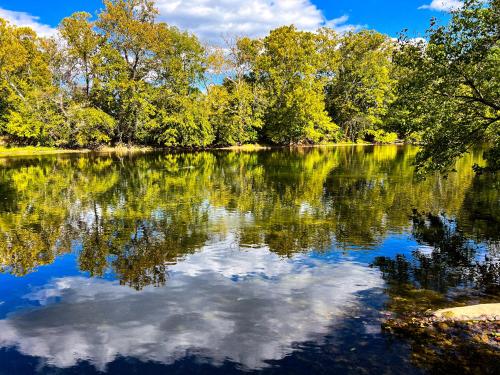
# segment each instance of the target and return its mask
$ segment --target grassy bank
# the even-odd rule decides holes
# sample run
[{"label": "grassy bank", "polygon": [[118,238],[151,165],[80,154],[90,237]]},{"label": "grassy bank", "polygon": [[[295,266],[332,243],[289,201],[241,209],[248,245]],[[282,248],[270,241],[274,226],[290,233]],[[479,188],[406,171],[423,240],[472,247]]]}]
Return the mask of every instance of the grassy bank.
[{"label": "grassy bank", "polygon": [[134,146],[130,147],[122,146],[110,147],[108,146],[100,148],[96,150],[84,149],[65,149],[49,147],[27,146],[12,146],[14,147],[0,145],[0,157],[25,156],[30,156],[45,155],[58,154],[81,153],[88,153],[92,152],[105,153],[124,153],[147,152],[154,150],[152,147],[142,147]]},{"label": "grassy bank", "polygon": [[0,146],[0,157],[21,156],[41,155],[50,154],[73,153],[79,153],[88,152],[88,150],[77,150],[61,149],[49,147],[23,146],[25,147],[12,147]]},{"label": "grassy bank", "polygon": [[[371,143],[363,142],[365,143],[341,142],[336,143],[330,143],[312,144],[310,145],[306,144],[286,146],[269,145],[261,144],[249,144],[233,146],[215,148],[218,149],[224,150],[243,151],[251,151],[271,149],[296,148],[304,148],[327,147],[355,146],[363,146],[378,145],[375,143]],[[401,144],[399,143],[392,143],[395,144]]]},{"label": "grassy bank", "polygon": [[[179,148],[158,148],[143,146],[127,146],[123,145],[113,146],[103,146],[96,150],[86,149],[67,149],[51,147],[27,146],[9,146],[4,144],[0,144],[0,157],[25,156],[31,156],[57,154],[80,153],[119,153],[123,154],[130,153],[158,151],[168,151],[179,150]],[[239,151],[255,151],[271,149],[285,148],[289,146],[275,146],[259,144],[247,144],[235,146],[210,148],[208,149]],[[358,146],[375,145],[371,143],[350,143],[332,143],[313,145],[304,145],[290,146],[295,148],[322,147]],[[182,149],[185,150],[194,150],[192,149]]]}]

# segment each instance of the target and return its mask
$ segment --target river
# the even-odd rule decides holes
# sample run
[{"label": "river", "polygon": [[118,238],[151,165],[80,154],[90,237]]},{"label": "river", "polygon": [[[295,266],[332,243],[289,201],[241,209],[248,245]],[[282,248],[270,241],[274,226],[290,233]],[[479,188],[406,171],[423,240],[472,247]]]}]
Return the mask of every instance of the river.
[{"label": "river", "polygon": [[382,329],[386,320],[416,310],[500,300],[500,178],[491,175],[475,176],[471,166],[482,161],[480,150],[463,157],[449,176],[432,175],[417,181],[412,165],[417,149],[410,146],[354,146],[244,152],[227,151],[170,153],[61,155],[0,159],[0,374],[69,374],[80,373],[137,374],[228,374],[247,373],[292,374],[413,374],[462,371],[464,365],[485,373],[498,371],[498,353],[479,350],[477,357],[454,348],[436,348],[434,344]]}]

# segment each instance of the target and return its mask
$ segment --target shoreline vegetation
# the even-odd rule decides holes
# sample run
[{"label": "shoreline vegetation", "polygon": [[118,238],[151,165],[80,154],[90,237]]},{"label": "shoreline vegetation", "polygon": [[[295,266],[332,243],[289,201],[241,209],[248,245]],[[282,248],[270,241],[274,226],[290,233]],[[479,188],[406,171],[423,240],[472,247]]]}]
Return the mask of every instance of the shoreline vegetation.
[{"label": "shoreline vegetation", "polygon": [[132,145],[104,146],[94,149],[82,148],[74,149],[34,146],[13,146],[0,144],[0,158],[5,158],[19,156],[36,156],[43,155],[66,154],[110,153],[125,154],[156,152],[195,151],[212,151],[221,150],[243,152],[247,152],[276,149],[282,149],[289,148],[294,149],[322,147],[342,147],[365,146],[402,145],[402,142],[388,144],[366,143],[358,143],[340,142],[338,143],[330,143],[307,145],[292,145],[286,146],[259,144],[248,144],[223,147],[190,148],[188,147],[157,147]]},{"label": "shoreline vegetation", "polygon": [[76,154],[99,153],[125,153],[150,152],[156,150],[161,150],[150,147],[124,146],[118,146],[114,147],[106,146],[96,149],[89,149],[85,148],[75,149],[70,149],[50,147],[26,146],[18,146],[8,147],[0,146],[0,158],[5,158],[19,156],[36,156],[43,155],[66,154]]},{"label": "shoreline vegetation", "polygon": [[291,25],[278,27],[263,37],[225,38],[217,44],[208,44],[191,32],[160,22],[154,0],[104,0],[102,11],[94,16],[85,12],[77,12],[61,21],[57,35],[45,39],[28,27],[18,27],[0,18],[0,135],[16,146],[37,146],[70,150],[107,148],[123,144],[149,148],[190,149],[226,148],[235,149],[252,149],[254,144],[278,146],[348,143],[393,143],[398,140],[423,145],[416,161],[417,171],[423,174],[437,170],[446,173],[452,170],[457,159],[477,145],[487,143],[492,145],[485,155],[487,167],[474,167],[479,172],[500,170],[500,83],[498,68],[500,64],[500,0],[466,0],[461,8],[453,11],[447,26],[432,22],[425,38],[415,39],[403,34],[396,40],[375,30],[353,30],[341,33],[325,26],[315,31],[302,31]]}]

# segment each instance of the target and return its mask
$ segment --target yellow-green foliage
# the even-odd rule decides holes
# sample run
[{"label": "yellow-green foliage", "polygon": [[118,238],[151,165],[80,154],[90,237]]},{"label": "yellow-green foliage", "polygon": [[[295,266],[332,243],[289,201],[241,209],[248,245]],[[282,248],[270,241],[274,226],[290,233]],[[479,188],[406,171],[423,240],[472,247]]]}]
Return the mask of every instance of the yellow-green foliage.
[{"label": "yellow-green foliage", "polygon": [[369,142],[385,144],[388,143],[393,143],[397,141],[398,140],[398,136],[396,133],[392,132],[385,132],[384,130],[380,129],[369,129],[364,132],[364,140],[368,141]]},{"label": "yellow-green foliage", "polygon": [[0,134],[14,144],[75,148],[120,144],[203,148],[213,146],[230,146],[257,142],[281,145],[313,144],[335,142],[359,142],[392,143],[399,138],[425,145],[417,161],[421,170],[449,170],[455,159],[475,145],[487,141],[494,146],[487,156],[490,170],[499,169],[499,62],[500,52],[498,23],[499,1],[471,0],[453,14],[449,25],[430,29],[427,44],[404,39],[398,42],[373,30],[351,31],[341,34],[327,27],[312,32],[300,31],[292,25],[278,27],[262,38],[243,37],[229,42],[223,47],[205,47],[193,34],[157,21],[158,11],[151,0],[104,0],[103,10],[94,20],[89,13],[78,12],[62,20],[59,30],[63,42],[38,37],[33,30],[0,20]]},{"label": "yellow-green foliage", "polygon": [[422,150],[417,159],[417,164],[421,172],[436,170],[447,172],[453,169],[455,160],[460,156],[481,144],[491,143],[491,152],[487,154],[488,165],[486,169],[491,171],[500,169],[500,138],[500,0],[472,0],[464,2],[464,7],[452,13],[451,19],[448,25],[437,25],[429,30],[426,42],[417,43],[409,38],[403,39],[397,52],[394,57],[400,79],[397,90],[398,98],[393,108],[393,122],[397,128],[403,125],[407,133],[418,131],[423,135],[421,143]]},{"label": "yellow-green foliage", "polygon": [[[222,238],[232,226],[237,225],[241,244],[267,244],[271,250],[286,257],[313,248],[319,250],[331,248],[333,240],[338,248],[375,247],[387,234],[408,230],[408,206],[427,212],[438,212],[442,209],[464,222],[468,216],[461,209],[465,198],[487,193],[492,215],[498,215],[498,194],[491,188],[481,192],[481,186],[492,187],[491,182],[476,186],[471,165],[480,161],[479,155],[468,155],[457,166],[460,172],[449,177],[446,184],[439,174],[419,183],[412,179],[415,148],[403,149],[395,145],[388,146],[312,147],[276,151],[234,152],[230,151],[119,156],[119,160],[113,155],[62,157],[58,155],[42,158],[35,164],[0,158],[0,181],[5,197],[1,204],[13,204],[0,215],[0,263],[4,269],[19,275],[26,274],[39,265],[51,263],[57,255],[70,251],[72,243],[81,242],[84,248],[79,255],[81,269],[100,276],[111,265],[122,281],[139,288],[151,283],[162,282],[151,275],[162,276],[161,267],[201,248],[209,238]],[[479,221],[466,224],[467,230],[498,235],[498,230],[482,227]],[[223,221],[217,213],[223,208],[235,213]],[[84,213],[85,220],[74,212]]]},{"label": "yellow-green foliage", "polygon": [[[317,33],[299,31],[292,26],[278,28],[262,39],[240,38],[229,46],[230,53],[205,49],[194,35],[156,21],[157,12],[152,1],[145,0],[105,0],[103,10],[94,21],[89,13],[78,12],[62,20],[59,31],[64,43],[40,38],[30,29],[13,27],[3,20],[0,24],[0,89],[3,95],[0,101],[0,133],[7,136],[12,143],[64,147],[96,147],[107,144],[126,143],[187,147],[228,146],[262,141],[279,144],[320,143],[342,140],[345,135],[327,112],[325,87],[338,68],[339,48],[347,39],[326,28]],[[222,84],[205,85],[214,71],[225,76]],[[384,87],[372,95],[379,108],[383,107]],[[364,36],[360,35],[353,43],[363,49]]]}]

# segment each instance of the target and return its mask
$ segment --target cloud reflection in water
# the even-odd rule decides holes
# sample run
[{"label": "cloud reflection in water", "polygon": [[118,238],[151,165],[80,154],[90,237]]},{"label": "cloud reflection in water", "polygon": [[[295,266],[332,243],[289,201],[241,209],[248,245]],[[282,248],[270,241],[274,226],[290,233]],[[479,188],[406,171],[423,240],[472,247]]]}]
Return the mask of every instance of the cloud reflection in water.
[{"label": "cloud reflection in water", "polygon": [[118,356],[133,357],[143,361],[154,361],[169,364],[190,354],[209,359],[211,363],[217,365],[228,359],[250,369],[266,367],[266,361],[281,359],[292,352],[294,344],[312,340],[319,343],[337,321],[358,305],[358,293],[382,286],[382,281],[377,271],[353,262],[327,263],[302,255],[284,259],[264,248],[241,251],[233,249],[225,241],[204,247],[201,251],[170,267],[170,277],[165,287],[159,288],[149,287],[139,292],[108,280],[66,277],[56,279],[25,297],[42,304],[39,308],[12,315],[0,322],[0,347],[16,346],[21,353],[43,358],[48,364],[63,368],[73,366],[80,360],[88,360],[101,371]]}]

